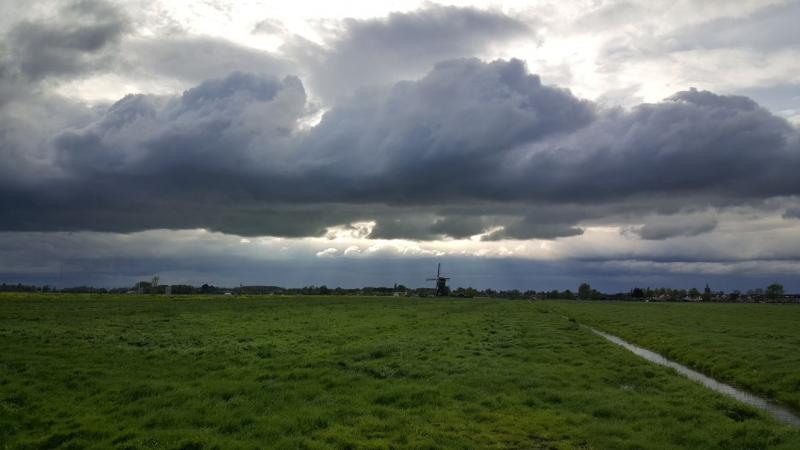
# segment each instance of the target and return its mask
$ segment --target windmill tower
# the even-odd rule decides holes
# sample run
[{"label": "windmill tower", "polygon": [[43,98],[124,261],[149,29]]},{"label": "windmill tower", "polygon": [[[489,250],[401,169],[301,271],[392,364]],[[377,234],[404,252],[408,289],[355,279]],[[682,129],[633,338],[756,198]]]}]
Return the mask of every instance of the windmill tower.
[{"label": "windmill tower", "polygon": [[450,277],[442,277],[440,272],[441,264],[439,263],[437,267],[437,274],[436,278],[428,278],[427,281],[436,281],[436,291],[435,296],[445,296],[449,295],[450,291],[446,284]]}]

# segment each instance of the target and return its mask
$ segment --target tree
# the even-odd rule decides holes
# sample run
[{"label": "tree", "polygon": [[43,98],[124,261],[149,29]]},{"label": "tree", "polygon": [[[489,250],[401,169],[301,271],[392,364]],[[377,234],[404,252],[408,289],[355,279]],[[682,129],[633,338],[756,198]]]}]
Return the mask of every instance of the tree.
[{"label": "tree", "polygon": [[587,300],[592,298],[592,291],[591,286],[587,283],[584,282],[579,286],[578,291],[578,298],[583,300]]},{"label": "tree", "polygon": [[767,297],[771,300],[775,300],[783,297],[784,293],[784,288],[781,284],[777,283],[773,283],[768,286],[766,292]]},{"label": "tree", "polygon": [[479,292],[475,289],[471,287],[467,287],[464,292],[464,295],[468,298],[478,297],[479,296]]},{"label": "tree", "polygon": [[699,290],[695,288],[691,288],[688,293],[688,294],[692,299],[700,297],[701,294],[700,294]]}]

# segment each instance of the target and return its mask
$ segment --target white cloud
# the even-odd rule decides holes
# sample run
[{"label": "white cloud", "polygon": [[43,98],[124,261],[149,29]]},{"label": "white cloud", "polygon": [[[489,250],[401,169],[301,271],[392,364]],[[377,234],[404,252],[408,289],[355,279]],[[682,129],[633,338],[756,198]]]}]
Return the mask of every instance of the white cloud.
[{"label": "white cloud", "polygon": [[359,246],[355,245],[350,245],[344,250],[343,254],[346,256],[353,256],[357,255],[361,253],[361,250]]},{"label": "white cloud", "polygon": [[334,248],[327,248],[316,253],[316,257],[331,257],[335,256],[338,252],[338,249]]}]

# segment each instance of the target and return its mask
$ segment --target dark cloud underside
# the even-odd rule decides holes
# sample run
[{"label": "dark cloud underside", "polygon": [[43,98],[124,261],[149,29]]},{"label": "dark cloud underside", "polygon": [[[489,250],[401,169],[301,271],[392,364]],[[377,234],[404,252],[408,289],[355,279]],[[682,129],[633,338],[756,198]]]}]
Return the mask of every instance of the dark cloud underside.
[{"label": "dark cloud underside", "polygon": [[[41,174],[37,181],[5,180],[0,195],[1,228],[7,230],[98,230],[129,231],[156,228],[207,228],[245,235],[320,236],[328,226],[375,219],[374,237],[428,239],[463,237],[491,231],[484,239],[545,239],[582,234],[581,221],[623,211],[645,214],[676,208],[733,205],[800,193],[796,172],[800,164],[797,129],[745,98],[692,90],[679,93],[663,102],[641,105],[629,111],[601,109],[561,88],[545,85],[518,60],[485,63],[472,58],[441,62],[421,79],[358,92],[337,104],[310,130],[299,125],[313,111],[299,78],[237,73],[203,82],[175,97],[128,95],[87,122],[85,117],[43,139],[34,150],[11,145],[12,131],[1,134],[5,156],[16,162],[15,172]],[[637,232],[645,240],[710,232],[714,223],[647,224]]]}]

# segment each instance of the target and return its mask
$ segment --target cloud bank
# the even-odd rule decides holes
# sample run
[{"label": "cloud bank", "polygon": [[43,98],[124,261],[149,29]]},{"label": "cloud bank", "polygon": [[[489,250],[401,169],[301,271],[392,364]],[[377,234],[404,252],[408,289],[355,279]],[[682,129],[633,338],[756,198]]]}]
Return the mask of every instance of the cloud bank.
[{"label": "cloud bank", "polygon": [[[300,79],[238,72],[203,82],[177,96],[128,95],[106,108],[80,112],[74,126],[53,132],[33,151],[13,145],[9,129],[2,149],[17,163],[14,172],[39,174],[37,182],[7,180],[1,193],[2,230],[82,230],[126,232],[157,228],[204,228],[242,235],[319,236],[329,227],[367,220],[377,221],[373,237],[422,239],[461,238],[482,234],[484,240],[554,238],[581,234],[580,222],[621,214],[676,213],[691,208],[735,206],[800,194],[800,184],[794,175],[800,164],[800,132],[748,98],[694,90],[680,92],[659,103],[639,105],[631,110],[604,109],[557,86],[546,85],[519,60],[456,59],[436,64],[422,79],[358,91],[325,113],[313,128],[303,123],[315,110]],[[714,223],[645,224],[637,233],[647,240],[712,231]]]}]

